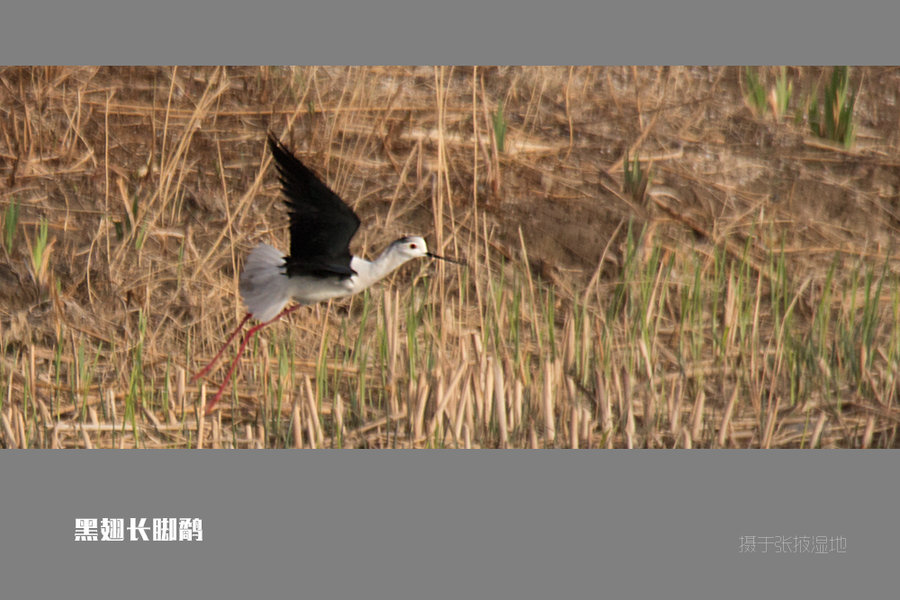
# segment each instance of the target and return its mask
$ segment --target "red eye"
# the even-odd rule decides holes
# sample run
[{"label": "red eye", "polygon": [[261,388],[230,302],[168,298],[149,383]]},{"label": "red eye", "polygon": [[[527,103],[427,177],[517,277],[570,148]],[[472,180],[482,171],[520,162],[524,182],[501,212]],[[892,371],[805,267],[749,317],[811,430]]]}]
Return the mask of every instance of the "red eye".
[{"label": "red eye", "polygon": [[411,243],[410,245],[409,243],[409,248],[412,249],[416,249],[416,247],[417,247],[415,243]]}]

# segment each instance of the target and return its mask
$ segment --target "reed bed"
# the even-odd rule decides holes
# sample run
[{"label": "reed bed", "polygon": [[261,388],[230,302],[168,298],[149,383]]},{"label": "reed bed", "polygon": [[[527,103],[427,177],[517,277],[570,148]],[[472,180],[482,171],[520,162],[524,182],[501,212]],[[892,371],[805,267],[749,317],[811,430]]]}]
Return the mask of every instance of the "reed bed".
[{"label": "reed bed", "polygon": [[[744,68],[449,67],[31,68],[0,69],[0,208],[3,230],[0,258],[0,445],[9,448],[897,448],[900,270],[894,253],[900,181],[897,175],[900,71],[884,68],[853,68],[841,83],[854,86],[852,139],[834,143],[811,132],[807,99],[829,81],[829,68],[759,69],[750,102]],[[422,233],[436,253],[465,258],[467,267],[417,260],[359,296],[303,309],[255,338],[215,412],[205,415],[206,402],[225,373],[221,366],[196,385],[190,383],[244,314],[236,287],[243,257],[260,240],[287,250],[287,221],[264,142],[268,130],[283,138],[355,208],[364,222],[352,249],[370,257],[403,233]],[[778,90],[777,111],[763,111],[766,85]]]}]

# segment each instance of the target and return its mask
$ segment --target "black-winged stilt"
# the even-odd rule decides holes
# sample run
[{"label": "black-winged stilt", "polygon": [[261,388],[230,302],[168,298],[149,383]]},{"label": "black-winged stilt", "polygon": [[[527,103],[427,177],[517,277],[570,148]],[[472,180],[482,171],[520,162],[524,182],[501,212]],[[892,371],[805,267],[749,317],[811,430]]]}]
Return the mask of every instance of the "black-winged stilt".
[{"label": "black-winged stilt", "polygon": [[[348,244],[360,225],[360,220],[350,207],[270,134],[269,146],[275,160],[290,216],[290,257],[270,245],[261,242],[250,252],[240,277],[239,289],[248,312],[217,354],[206,367],[191,379],[196,381],[210,370],[251,317],[262,322],[247,332],[221,386],[207,407],[209,413],[222,396],[249,341],[259,330],[303,306],[334,298],[356,294],[383,278],[413,258],[426,257],[464,264],[429,252],[424,239],[418,236],[403,237],[395,241],[373,262],[351,255]],[[285,308],[292,299],[297,303]]]}]

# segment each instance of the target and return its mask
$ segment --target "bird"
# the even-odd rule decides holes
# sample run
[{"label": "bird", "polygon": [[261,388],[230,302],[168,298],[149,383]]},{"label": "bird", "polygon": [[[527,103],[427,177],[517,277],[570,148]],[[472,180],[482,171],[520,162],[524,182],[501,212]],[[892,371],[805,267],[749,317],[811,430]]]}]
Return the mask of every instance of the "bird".
[{"label": "bird", "polygon": [[192,377],[192,383],[207,374],[251,317],[261,322],[247,332],[221,386],[205,411],[209,414],[221,397],[249,341],[260,330],[303,306],[359,293],[385,277],[410,260],[425,257],[465,265],[465,261],[444,257],[430,252],[422,236],[404,236],[391,243],[380,256],[371,261],[352,255],[348,245],[362,223],[354,211],[271,133],[268,137],[268,145],[275,162],[290,222],[290,254],[286,256],[276,248],[266,243],[259,243],[248,255],[239,280],[239,291],[248,311],[220,350],[205,368]]}]

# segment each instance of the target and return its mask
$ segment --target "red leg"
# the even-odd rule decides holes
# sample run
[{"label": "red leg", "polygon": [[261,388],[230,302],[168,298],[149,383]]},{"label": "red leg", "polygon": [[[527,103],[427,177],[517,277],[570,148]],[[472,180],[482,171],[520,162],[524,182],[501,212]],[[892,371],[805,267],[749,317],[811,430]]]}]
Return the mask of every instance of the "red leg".
[{"label": "red leg", "polygon": [[214,366],[225,350],[231,343],[252,315],[248,312],[238,326],[233,332],[217,354],[206,367],[197,373],[191,378],[191,382],[194,382],[203,376]]},{"label": "red leg", "polygon": [[206,414],[210,413],[221,397],[233,374],[239,360],[252,336],[264,327],[274,322],[301,307],[303,304],[296,304],[293,306],[285,309],[275,317],[273,319],[257,325],[250,329],[245,336],[239,348],[238,352],[229,369],[224,380],[216,394],[207,406],[206,410]]}]

